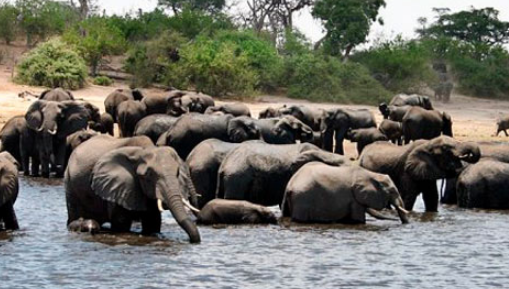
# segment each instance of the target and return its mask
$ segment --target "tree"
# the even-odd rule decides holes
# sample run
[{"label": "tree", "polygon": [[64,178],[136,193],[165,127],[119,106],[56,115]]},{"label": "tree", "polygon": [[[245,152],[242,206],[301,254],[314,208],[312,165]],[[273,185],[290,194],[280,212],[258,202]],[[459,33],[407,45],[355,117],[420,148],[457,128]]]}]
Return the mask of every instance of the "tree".
[{"label": "tree", "polygon": [[371,25],[376,21],[383,24],[382,20],[378,16],[379,9],[386,4],[384,0],[317,0],[312,11],[313,17],[320,19],[327,35],[318,43],[317,47],[323,44],[327,51],[332,55],[340,55],[346,60],[355,46],[365,42],[369,33]]},{"label": "tree", "polygon": [[193,10],[199,10],[212,13],[216,13],[221,11],[226,5],[226,0],[158,0],[158,6],[160,6],[171,9],[174,14],[177,15],[181,12],[186,8]]},{"label": "tree", "polygon": [[0,6],[0,38],[4,40],[9,45],[11,41],[15,40],[16,34],[16,19],[19,12],[15,7],[7,3]]}]

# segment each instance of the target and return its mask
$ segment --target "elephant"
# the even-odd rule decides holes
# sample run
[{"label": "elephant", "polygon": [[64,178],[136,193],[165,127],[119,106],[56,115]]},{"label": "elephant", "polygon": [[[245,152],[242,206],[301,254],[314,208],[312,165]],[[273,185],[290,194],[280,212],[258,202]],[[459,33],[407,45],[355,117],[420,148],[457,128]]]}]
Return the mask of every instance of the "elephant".
[{"label": "elephant", "polygon": [[220,166],[218,174],[218,182],[216,192],[216,198],[243,200],[258,204],[267,206],[280,205],[283,199],[284,191],[288,182],[295,171],[307,162],[316,161],[321,161],[333,165],[341,165],[348,162],[345,157],[324,151],[313,145],[308,143],[284,145],[276,145],[259,142],[245,142],[232,150],[224,159]]},{"label": "elephant", "polygon": [[285,108],[280,109],[281,114],[286,115],[291,115],[298,119],[310,127],[314,131],[320,131],[321,125],[322,120],[325,114],[325,110],[320,108],[316,108],[308,106],[302,105],[292,105]]},{"label": "elephant", "polygon": [[[87,128],[90,116],[88,110],[81,104],[75,101],[66,101],[58,102],[54,101],[38,100],[31,105],[25,115],[28,128],[35,132],[35,143],[25,142],[21,142],[22,146],[21,151],[33,151],[35,146],[39,156],[39,161],[41,165],[42,176],[48,178],[50,173],[50,164],[56,169],[57,177],[61,177],[65,169],[66,143],[66,137],[75,132]],[[29,162],[24,158],[23,163]],[[33,139],[33,135],[29,139]]]},{"label": "elephant", "polygon": [[102,133],[108,134],[112,136],[114,136],[114,122],[113,118],[109,113],[105,112],[100,115],[100,120],[99,122],[93,121],[89,121],[89,128],[95,131]]},{"label": "elephant", "polygon": [[169,99],[168,109],[167,114],[174,116],[179,116],[191,112],[204,113],[208,107],[216,106],[214,100],[211,96],[205,94],[192,92],[175,92]]},{"label": "elephant", "polygon": [[286,108],[286,105],[283,106],[279,108],[275,108],[269,107],[259,112],[258,119],[273,118],[277,118],[282,116],[282,109]]},{"label": "elephant", "polygon": [[117,120],[119,128],[120,133],[120,137],[133,137],[134,133],[137,123],[147,115],[147,108],[143,102],[132,100],[128,100],[119,104],[117,108]]},{"label": "elephant", "polygon": [[167,95],[146,95],[141,101],[146,107],[146,113],[147,115],[158,114],[166,114],[168,107],[170,99],[171,98]]},{"label": "elephant", "polygon": [[121,103],[128,100],[134,100],[141,101],[144,97],[141,91],[137,89],[117,89],[111,93],[105,98],[104,103],[105,108],[106,112],[110,114],[113,118],[114,122],[117,123],[117,108],[119,105]]},{"label": "elephant", "polygon": [[400,106],[408,105],[413,106],[418,106],[428,110],[432,110],[433,106],[431,101],[428,96],[416,95],[417,94],[411,95],[400,94],[393,97],[390,102],[389,105]]},{"label": "elephant", "polygon": [[20,140],[23,129],[26,125],[26,121],[23,116],[15,116],[7,121],[0,132],[1,146],[1,152],[8,152],[16,159],[18,163],[21,163]]},{"label": "elephant", "polygon": [[402,122],[402,128],[405,144],[420,139],[424,139],[429,140],[437,137],[442,134],[448,136],[453,137],[452,124],[452,120],[449,114],[433,110],[426,110],[420,107],[412,107],[405,115]]},{"label": "elephant", "polygon": [[81,104],[88,111],[89,115],[89,122],[94,122],[98,123],[101,122],[101,115],[100,110],[98,107],[87,101],[80,100],[75,102],[78,104]]},{"label": "elephant", "polygon": [[192,208],[197,218],[197,223],[206,225],[223,224],[277,224],[277,219],[274,213],[269,209],[263,206],[244,201],[219,199],[214,199],[206,204],[201,210],[199,210]]},{"label": "elephant", "polygon": [[436,86],[434,88],[434,96],[435,100],[443,101],[444,102],[448,102],[450,101],[450,97],[453,90],[454,86],[453,82],[449,81],[444,81],[446,82],[441,82]]},{"label": "elephant", "polygon": [[339,109],[330,110],[325,112],[321,125],[321,129],[323,137],[323,144],[322,148],[328,151],[332,151],[333,145],[333,138],[335,138],[335,147],[334,152],[338,154],[344,154],[343,141],[347,132],[352,129],[367,128],[376,127],[376,121],[373,114],[368,109],[357,109],[359,110],[337,108]]},{"label": "elephant", "polygon": [[39,154],[40,147],[37,136],[38,132],[28,127],[25,119],[23,116],[24,124],[22,128],[19,142],[21,162],[21,166],[25,176],[32,176],[36,177],[39,176],[40,162],[40,152]]},{"label": "elephant", "polygon": [[384,134],[377,128],[364,128],[360,129],[351,130],[346,134],[345,138],[349,140],[354,143],[357,143],[357,150],[359,157],[365,147],[370,144],[379,141],[389,141],[388,137]]},{"label": "elephant", "polygon": [[506,137],[509,136],[506,130],[509,129],[509,116],[506,116],[497,120],[497,131],[496,136],[498,136],[500,132],[502,132],[503,131]]},{"label": "elephant", "polygon": [[78,232],[94,234],[98,233],[100,231],[101,227],[95,220],[89,220],[91,219],[86,220],[82,218],[77,219],[79,220],[75,220],[71,222],[68,226],[68,230],[72,232]]},{"label": "elephant", "polygon": [[225,104],[217,106],[211,106],[206,109],[204,113],[207,114],[212,114],[217,113],[228,114],[232,115],[236,117],[240,116],[244,116],[251,117],[251,113],[249,107],[246,105],[242,103],[227,103],[229,104]]},{"label": "elephant", "polygon": [[245,122],[253,121],[259,129],[264,141],[271,144],[289,144],[296,143],[297,139],[303,142],[312,142],[314,137],[312,129],[308,126],[296,118],[290,115],[287,115],[281,118],[272,118],[257,120],[252,119],[250,120],[246,117],[242,117],[247,121]]},{"label": "elephant", "polygon": [[[67,161],[69,160],[72,153],[78,146],[87,141],[93,137],[99,135],[98,132],[91,130],[82,130],[74,133],[68,136],[66,140],[66,156],[65,160]],[[67,163],[66,162],[65,167],[67,167]]]},{"label": "elephant", "polygon": [[198,208],[203,208],[207,203],[215,198],[217,183],[217,178],[220,165],[229,152],[240,145],[239,143],[234,143],[226,142],[216,139],[209,139],[200,143],[194,148],[186,159],[186,163],[188,164],[192,180],[198,196]]},{"label": "elephant", "polygon": [[384,103],[379,104],[379,109],[384,118],[384,119],[388,119],[393,121],[402,122],[404,116],[410,108],[414,107],[409,105],[400,106],[388,105]]},{"label": "elephant", "polygon": [[162,114],[153,114],[145,117],[139,121],[136,125],[134,132],[134,136],[139,136],[144,135],[150,138],[155,144],[158,140],[160,136],[171,128],[175,122],[179,119],[170,115]]},{"label": "elephant", "polygon": [[62,88],[54,88],[56,89],[47,90],[43,91],[39,97],[37,98],[41,100],[52,101],[60,101],[75,100],[75,99],[72,93],[68,90],[66,90]]},{"label": "elephant", "polygon": [[463,167],[463,161],[469,163],[476,163],[480,158],[480,150],[477,144],[467,142],[463,143],[447,136],[441,136],[431,140],[418,140],[409,145],[399,146],[385,142],[377,142],[366,147],[360,157],[359,162],[360,166],[377,173],[388,174],[395,183],[404,202],[406,210],[412,210],[417,197],[422,191],[426,212],[436,212],[438,208],[438,193],[436,185],[436,180],[440,179],[457,177]]},{"label": "elephant", "polygon": [[158,146],[170,146],[174,148],[182,159],[186,159],[194,147],[204,140],[211,138],[238,143],[248,140],[261,138],[260,130],[253,121],[255,120],[245,117],[239,117],[235,118],[230,115],[205,115],[197,113],[190,113],[180,117],[168,131],[161,135],[157,143]]},{"label": "elephant", "polygon": [[110,221],[112,231],[119,232],[129,232],[133,221],[141,218],[142,234],[152,234],[160,232],[161,222],[161,211],[164,205],[169,209],[177,222],[188,235],[192,243],[200,243],[200,235],[197,228],[185,211],[183,199],[191,200],[192,204],[196,205],[196,196],[186,164],[181,160],[173,149],[169,147],[155,147],[149,138],[143,136],[130,138],[116,139],[107,135],[99,135],[77,147],[70,158],[68,167],[65,174],[65,186],[68,215],[67,225],[80,218],[94,220],[101,225]]},{"label": "elephant", "polygon": [[387,119],[385,119],[380,123],[379,128],[380,132],[387,136],[388,139],[392,142],[396,144],[401,145],[402,143],[402,137],[403,133],[402,128],[402,123],[400,122],[394,121]]},{"label": "elephant", "polygon": [[19,165],[14,157],[7,152],[1,152],[0,157],[0,223],[3,222],[3,229],[0,225],[0,230],[18,230],[19,226],[13,206],[17,198],[19,190],[18,170],[17,168]]},{"label": "elephant", "polygon": [[303,222],[329,223],[334,222],[357,224],[366,224],[366,212],[377,218],[385,219],[379,211],[391,205],[397,210],[402,223],[408,223],[408,213],[403,207],[403,201],[395,185],[389,176],[368,171],[356,165],[332,166],[317,162],[312,162],[305,165],[296,172],[290,180],[285,190],[284,201],[282,208],[284,217],[291,217],[292,221]]},{"label": "elephant", "polygon": [[505,162],[501,162],[494,159],[487,158],[483,159],[477,163],[469,166],[458,176],[456,187],[457,201],[458,207],[469,208],[492,209],[509,209],[509,193],[507,189],[509,185],[509,163]]}]

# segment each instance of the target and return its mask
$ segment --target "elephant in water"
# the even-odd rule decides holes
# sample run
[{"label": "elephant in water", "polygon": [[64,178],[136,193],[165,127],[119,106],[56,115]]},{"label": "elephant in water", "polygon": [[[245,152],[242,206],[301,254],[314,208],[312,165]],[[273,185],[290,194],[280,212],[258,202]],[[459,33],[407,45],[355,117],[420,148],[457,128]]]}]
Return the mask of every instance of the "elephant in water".
[{"label": "elephant in water", "polygon": [[14,204],[17,198],[19,189],[18,172],[17,168],[18,164],[14,157],[7,152],[2,152],[0,155],[0,179],[1,183],[0,190],[0,224],[3,222],[3,229],[1,225],[0,230],[17,230],[19,227],[14,209]]},{"label": "elephant in water", "polygon": [[389,176],[371,172],[358,166],[350,165],[335,167],[323,163],[313,162],[305,165],[295,173],[288,184],[285,193],[283,207],[283,216],[290,217],[295,221],[302,222],[330,222],[353,223],[365,223],[365,216],[366,212],[377,218],[385,219],[377,210],[381,210],[392,204],[397,211],[402,223],[408,223],[407,212],[403,207],[403,202],[396,187]]},{"label": "elephant in water", "polygon": [[142,228],[142,234],[160,233],[161,221],[161,212],[164,203],[171,212],[177,222],[189,236],[191,243],[200,242],[200,235],[196,226],[186,212],[184,206],[184,201],[190,199],[192,203],[196,205],[196,194],[192,184],[187,166],[172,148],[166,147],[155,147],[149,138],[143,136],[130,138],[116,139],[107,135],[99,135],[78,146],[70,158],[69,165],[65,175],[65,185],[68,214],[68,225],[80,218],[94,220],[100,224],[110,222],[112,231],[123,232],[129,232],[133,221],[141,218]]}]

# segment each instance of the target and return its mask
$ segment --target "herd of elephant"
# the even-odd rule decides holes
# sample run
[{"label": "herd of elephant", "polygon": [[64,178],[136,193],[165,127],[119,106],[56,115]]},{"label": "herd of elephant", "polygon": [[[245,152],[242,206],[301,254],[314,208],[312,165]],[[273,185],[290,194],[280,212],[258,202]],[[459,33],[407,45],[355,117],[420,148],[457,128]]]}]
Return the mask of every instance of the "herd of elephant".
[{"label": "herd of elephant", "polygon": [[[467,207],[509,209],[509,195],[505,190],[509,168],[509,144],[462,142],[452,138],[452,122],[449,114],[434,110],[429,97],[416,95],[396,95],[389,104],[382,103],[379,107],[384,119],[378,126],[373,113],[366,109],[321,109],[313,106],[295,105],[264,109],[258,119],[252,118],[249,108],[243,103],[216,105],[213,98],[202,93],[174,90],[163,96],[153,95],[145,96],[137,89],[117,89],[104,99],[105,112],[101,114],[99,108],[86,101],[76,100],[69,91],[58,88],[43,92],[30,106],[25,115],[11,118],[1,131],[0,178],[0,229],[13,230],[19,228],[13,206],[18,194],[18,169],[26,176],[64,177],[69,230],[93,232],[106,229],[116,232],[129,232],[134,221],[141,222],[141,234],[159,233],[161,228],[161,212],[167,208],[193,244],[201,241],[197,224],[277,223],[276,215],[268,206],[279,206],[283,216],[297,222],[320,223],[366,223],[366,213],[378,219],[395,219],[380,210],[393,208],[402,223],[408,223],[408,214],[421,192],[426,211],[437,212],[440,195],[435,182],[440,179],[448,179],[441,201]],[[357,160],[344,157],[343,139],[356,142],[359,156]],[[119,137],[114,137],[114,123],[118,123]]]}]

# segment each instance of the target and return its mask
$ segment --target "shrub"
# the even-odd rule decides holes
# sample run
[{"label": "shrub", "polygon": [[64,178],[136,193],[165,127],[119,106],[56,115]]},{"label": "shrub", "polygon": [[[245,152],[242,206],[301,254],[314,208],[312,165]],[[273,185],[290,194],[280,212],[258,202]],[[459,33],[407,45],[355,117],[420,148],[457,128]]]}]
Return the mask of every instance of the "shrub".
[{"label": "shrub", "polygon": [[87,69],[83,59],[74,51],[68,48],[63,42],[55,39],[42,44],[28,53],[18,66],[16,80],[21,83],[31,85],[51,87],[63,87],[69,89],[76,89],[84,86],[87,73]]},{"label": "shrub", "polygon": [[110,86],[112,85],[114,81],[110,78],[106,76],[99,76],[94,78],[93,82],[95,85],[104,86]]},{"label": "shrub", "polygon": [[9,4],[2,4],[0,7],[0,38],[4,40],[8,44],[15,40],[16,34],[16,18],[18,14],[18,10],[13,6]]}]

